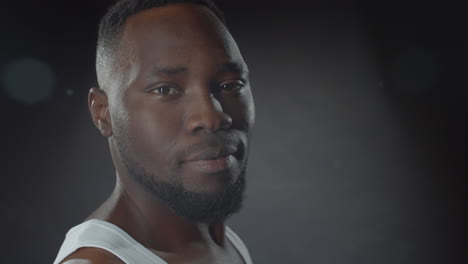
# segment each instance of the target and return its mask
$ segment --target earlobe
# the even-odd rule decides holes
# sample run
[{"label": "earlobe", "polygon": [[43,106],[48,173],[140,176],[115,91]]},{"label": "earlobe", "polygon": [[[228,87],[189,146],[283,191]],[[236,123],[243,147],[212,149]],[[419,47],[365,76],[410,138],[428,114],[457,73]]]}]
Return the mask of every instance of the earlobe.
[{"label": "earlobe", "polygon": [[91,116],[93,121],[95,125],[99,130],[103,136],[107,137],[111,137],[113,133],[112,132],[112,125],[109,111],[108,110],[108,99],[106,94],[103,90],[94,87],[90,89],[88,96],[88,104]]},{"label": "earlobe", "polygon": [[109,124],[109,123],[103,120],[99,119],[98,122],[98,128],[103,136],[107,137],[111,137],[112,135],[112,128]]}]

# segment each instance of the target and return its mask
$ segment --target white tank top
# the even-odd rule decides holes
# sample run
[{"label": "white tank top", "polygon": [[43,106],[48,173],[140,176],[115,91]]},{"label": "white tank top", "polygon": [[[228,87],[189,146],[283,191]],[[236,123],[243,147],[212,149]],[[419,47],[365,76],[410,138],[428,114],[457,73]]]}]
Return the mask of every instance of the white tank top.
[{"label": "white tank top", "polygon": [[[145,247],[139,243],[124,231],[115,225],[101,220],[91,219],[74,227],[69,230],[56,258],[53,264],[58,264],[71,254],[80,248],[85,247],[93,247],[103,249],[113,254],[122,260],[125,264],[167,264],[167,263]],[[246,264],[252,264],[249,253],[246,247],[239,237],[228,227],[226,227],[226,237],[229,239],[240,254]]]}]

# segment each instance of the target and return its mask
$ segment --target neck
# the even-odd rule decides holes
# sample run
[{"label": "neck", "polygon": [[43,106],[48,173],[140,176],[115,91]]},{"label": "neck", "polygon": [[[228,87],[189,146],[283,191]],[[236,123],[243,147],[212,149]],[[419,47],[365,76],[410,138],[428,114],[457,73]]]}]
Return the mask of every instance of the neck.
[{"label": "neck", "polygon": [[204,223],[192,223],[177,215],[152,195],[145,191],[141,190],[137,184],[130,180],[122,182],[121,177],[117,176],[117,181],[113,192],[106,202],[89,217],[92,218],[98,218],[112,223],[118,226],[125,231],[136,240],[146,247],[161,252],[165,252],[176,253],[184,250],[195,244],[208,244],[215,243],[221,246],[224,246],[225,229],[224,222]]}]

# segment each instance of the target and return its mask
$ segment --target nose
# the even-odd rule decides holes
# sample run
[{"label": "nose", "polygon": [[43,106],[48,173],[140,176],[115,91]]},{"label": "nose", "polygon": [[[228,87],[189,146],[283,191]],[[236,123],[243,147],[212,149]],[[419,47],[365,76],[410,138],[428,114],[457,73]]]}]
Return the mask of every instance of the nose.
[{"label": "nose", "polygon": [[224,112],[221,104],[211,93],[197,96],[191,99],[189,104],[187,104],[191,106],[187,109],[188,114],[187,123],[187,129],[189,133],[195,133],[201,130],[205,130],[211,132],[215,132],[219,130],[226,129],[230,128],[232,124],[232,118]]}]

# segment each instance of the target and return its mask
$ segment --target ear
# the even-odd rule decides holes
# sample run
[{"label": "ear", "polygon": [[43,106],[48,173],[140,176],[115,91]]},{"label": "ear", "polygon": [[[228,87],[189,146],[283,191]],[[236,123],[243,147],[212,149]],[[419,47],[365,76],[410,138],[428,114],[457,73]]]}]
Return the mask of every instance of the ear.
[{"label": "ear", "polygon": [[93,121],[95,125],[99,130],[103,136],[107,137],[111,137],[113,133],[112,132],[112,125],[110,115],[108,108],[108,98],[105,92],[98,88],[94,87],[90,89],[88,96],[88,105],[91,115]]}]

